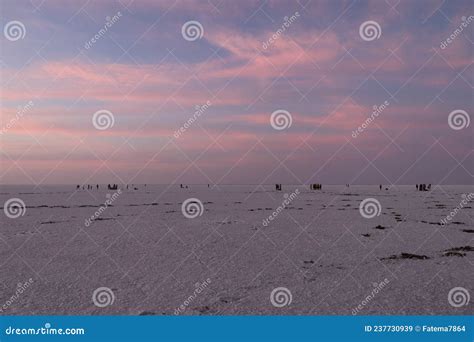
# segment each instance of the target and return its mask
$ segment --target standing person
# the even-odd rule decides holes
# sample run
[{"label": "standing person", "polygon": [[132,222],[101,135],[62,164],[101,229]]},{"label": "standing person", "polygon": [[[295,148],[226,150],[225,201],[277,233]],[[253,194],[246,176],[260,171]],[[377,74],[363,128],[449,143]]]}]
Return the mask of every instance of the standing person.
[{"label": "standing person", "polygon": [[379,190],[382,190],[382,185],[380,183],[379,188]]}]

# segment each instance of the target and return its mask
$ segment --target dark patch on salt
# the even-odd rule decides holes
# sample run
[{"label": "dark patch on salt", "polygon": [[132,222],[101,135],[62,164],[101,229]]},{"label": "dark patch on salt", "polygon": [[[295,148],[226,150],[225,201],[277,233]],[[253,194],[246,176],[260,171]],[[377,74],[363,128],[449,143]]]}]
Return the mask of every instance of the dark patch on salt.
[{"label": "dark patch on salt", "polygon": [[220,301],[224,303],[231,303],[239,300],[241,298],[237,297],[227,296],[228,297],[224,297],[220,298]]},{"label": "dark patch on salt", "polygon": [[430,259],[428,256],[424,255],[419,255],[408,253],[402,253],[398,255],[394,255],[387,257],[381,258],[381,260],[393,260],[406,259],[410,259],[423,260]]},{"label": "dark patch on salt", "polygon": [[443,252],[443,256],[452,256],[463,257],[467,254],[466,253],[455,251],[450,251],[446,252]]},{"label": "dark patch on salt", "polygon": [[47,221],[39,223],[42,225],[53,224],[61,223],[69,222],[71,222],[67,220],[65,221]]},{"label": "dark patch on salt", "polygon": [[202,314],[215,312],[217,311],[210,308],[210,307],[206,305],[206,306],[197,307],[195,310]]},{"label": "dark patch on salt", "polygon": [[139,316],[145,316],[156,315],[156,313],[149,311],[143,311],[139,313]]},{"label": "dark patch on salt", "polygon": [[474,247],[470,246],[463,246],[459,247],[455,247],[450,249],[445,250],[445,252],[451,252],[449,251],[458,252],[472,252],[474,251]]},{"label": "dark patch on salt", "polygon": [[111,220],[115,220],[115,218],[111,218],[107,217],[103,218],[101,217],[97,217],[99,218],[94,219],[94,221],[100,221]]},{"label": "dark patch on salt", "polygon": [[439,222],[430,222],[423,220],[422,220],[419,222],[424,223],[432,225],[441,225],[441,223]]},{"label": "dark patch on salt", "polygon": [[374,227],[374,229],[383,230],[387,229],[386,228],[386,227],[380,225],[376,225],[378,226]]}]

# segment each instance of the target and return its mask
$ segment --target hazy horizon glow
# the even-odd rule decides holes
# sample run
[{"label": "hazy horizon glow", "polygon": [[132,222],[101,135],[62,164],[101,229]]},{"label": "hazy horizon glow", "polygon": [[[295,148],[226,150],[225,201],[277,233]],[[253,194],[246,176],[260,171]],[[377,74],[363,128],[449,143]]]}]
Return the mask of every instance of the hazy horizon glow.
[{"label": "hazy horizon glow", "polygon": [[[473,123],[463,129],[453,130],[448,123],[448,115],[455,110],[464,110],[472,119],[474,77],[473,60],[474,26],[472,1],[351,1],[237,1],[99,1],[5,1],[1,5],[2,27],[15,19],[24,24],[26,30],[24,39],[12,41],[1,35],[1,83],[0,184],[200,183],[223,184],[317,183],[336,184],[472,184],[474,170],[473,151]],[[270,123],[271,113],[280,109],[291,113],[292,125],[284,130],[275,130]],[[381,27],[380,37],[371,41],[363,40],[358,29],[365,21],[376,21]],[[183,38],[182,26],[193,19],[203,26],[202,38],[191,42]],[[93,126],[94,112],[105,110],[113,114],[114,124],[104,131]],[[373,113],[373,106],[385,106],[361,132],[353,134]],[[470,21],[461,33],[454,33],[464,21]],[[104,32],[107,19],[115,21]],[[452,42],[444,43],[453,34]]]}]

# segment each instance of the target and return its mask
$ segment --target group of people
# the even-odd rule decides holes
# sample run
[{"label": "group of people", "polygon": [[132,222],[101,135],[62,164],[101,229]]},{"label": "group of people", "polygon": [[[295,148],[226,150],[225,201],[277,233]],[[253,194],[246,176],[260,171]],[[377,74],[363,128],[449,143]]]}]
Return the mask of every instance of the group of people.
[{"label": "group of people", "polygon": [[427,184],[416,184],[416,189],[420,191],[427,191],[431,190],[431,184],[425,185]]},{"label": "group of people", "polygon": [[[310,184],[310,189],[313,190],[321,190],[322,188],[322,184],[317,184],[318,183],[314,184]],[[281,191],[282,189],[282,184],[275,184],[275,190],[277,191]]]},{"label": "group of people", "polygon": [[[89,185],[82,185],[82,187],[83,190],[86,189],[86,186],[88,190],[95,188],[94,187],[93,185],[91,185],[87,184]],[[76,189],[80,189],[81,187],[79,184],[78,186],[77,184]],[[99,189],[99,185],[98,184],[96,186],[95,185],[96,189]]]},{"label": "group of people", "polygon": [[[188,187],[188,185],[186,185],[180,184],[180,188],[182,188],[183,190],[183,188],[187,189]],[[207,187],[210,188],[210,184],[207,184]]]},{"label": "group of people", "polygon": [[[427,191],[431,190],[431,184],[425,185],[427,184],[416,184],[416,189],[420,191]],[[310,190],[321,190],[322,188],[322,184],[316,183],[312,184],[310,184]],[[276,191],[281,191],[282,189],[282,184],[275,184],[275,187]],[[379,186],[379,190],[381,190],[383,189],[383,185],[381,183]],[[348,187],[351,185],[347,184],[344,186]],[[389,191],[389,187],[388,187],[384,189]]]},{"label": "group of people", "polygon": [[[118,188],[118,184],[108,184],[107,187],[108,190],[117,190]],[[86,184],[88,185],[82,185],[82,188],[83,190],[88,189],[86,190],[90,190],[94,189],[94,187],[94,185],[90,185]],[[131,186],[134,190],[138,190],[139,189],[132,184]],[[81,186],[77,184],[76,188],[77,190],[81,189]],[[97,190],[101,187],[100,186],[98,183],[95,187]],[[127,191],[129,189],[129,185],[127,183],[126,187]],[[146,184],[143,185],[146,187]]]},{"label": "group of people", "polygon": [[[431,184],[416,184],[416,189],[420,191],[427,191],[431,190]],[[322,184],[316,183],[312,184],[310,184],[310,189],[313,190],[321,190],[322,188]],[[108,184],[107,187],[108,190],[116,190],[118,189],[118,185],[116,184]],[[83,191],[85,189],[91,190],[95,187],[92,185],[86,184],[88,185],[82,185],[82,187]],[[282,184],[275,184],[275,190],[277,191],[281,191],[282,189]],[[180,188],[188,188],[188,185],[186,185],[180,184]],[[138,190],[139,189],[132,184],[132,186],[134,190]],[[99,183],[94,186],[98,189],[100,188]],[[382,190],[383,186],[380,184],[378,189]],[[76,189],[80,189],[81,187],[81,186],[77,184]],[[126,187],[127,191],[129,189],[129,185],[127,183]],[[349,187],[349,184],[346,184],[346,187]],[[208,184],[208,189],[210,186],[210,184]],[[144,186],[146,187],[146,183]],[[388,190],[388,188],[385,189]]]}]

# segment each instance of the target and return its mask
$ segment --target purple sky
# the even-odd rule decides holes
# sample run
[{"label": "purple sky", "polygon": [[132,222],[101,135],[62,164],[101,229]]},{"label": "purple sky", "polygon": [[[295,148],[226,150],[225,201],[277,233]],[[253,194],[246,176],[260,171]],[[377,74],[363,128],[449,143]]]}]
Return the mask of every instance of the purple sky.
[{"label": "purple sky", "polygon": [[[474,5],[472,1],[182,1],[111,1],[7,0],[1,2],[1,83],[0,184],[113,183],[188,183],[253,184],[267,183],[396,184],[432,183],[437,184],[472,184],[474,171],[473,150],[473,123],[469,124],[473,110]],[[292,120],[271,122],[272,113],[279,110],[274,116]],[[190,20],[198,32],[184,30]],[[374,32],[361,30],[367,24]]]}]

